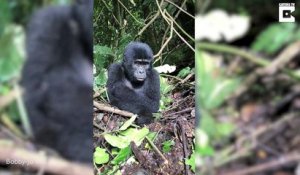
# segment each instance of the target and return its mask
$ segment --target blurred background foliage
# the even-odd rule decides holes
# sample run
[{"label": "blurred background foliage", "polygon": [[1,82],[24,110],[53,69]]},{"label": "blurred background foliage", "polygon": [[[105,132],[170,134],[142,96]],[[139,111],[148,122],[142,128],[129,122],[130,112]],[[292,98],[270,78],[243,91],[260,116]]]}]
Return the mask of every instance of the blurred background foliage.
[{"label": "blurred background foliage", "polygon": [[27,0],[21,1],[15,0],[5,1],[0,2],[0,9],[1,13],[0,18],[0,88],[0,116],[1,122],[16,133],[23,135],[21,131],[15,126],[15,123],[20,124],[28,123],[27,119],[23,117],[26,116],[26,110],[25,112],[21,96],[22,92],[21,88],[19,88],[18,83],[20,79],[20,75],[23,64],[26,57],[25,48],[26,26],[32,14],[36,9],[51,5],[59,4],[62,5],[69,4],[72,0],[53,0],[33,1]]},{"label": "blurred background foliage", "polygon": [[[291,105],[299,99],[300,91],[296,90],[300,83],[299,49],[300,33],[300,27],[297,19],[300,19],[299,3],[297,3],[293,15],[296,19],[296,23],[278,23],[278,2],[257,0],[249,1],[237,0],[233,3],[223,0],[214,1],[204,0],[198,0],[196,4],[197,11],[195,28],[196,38],[196,100],[197,108],[201,114],[201,121],[196,130],[196,162],[199,174],[261,174],[266,175],[279,173],[296,174],[297,167],[287,161],[282,167],[264,167],[263,162],[268,163],[273,162],[278,158],[294,153],[293,156],[299,155],[299,141],[297,148],[293,148],[290,139],[296,139],[300,133],[294,129],[282,129],[286,125],[276,126],[289,114],[299,115],[299,107]],[[288,132],[292,135],[282,144],[264,140],[286,140],[284,132]],[[260,129],[267,126],[276,128],[258,134]],[[240,29],[245,26],[245,31],[234,30],[235,27]],[[294,96],[288,102],[284,101],[290,96]],[[257,166],[267,168],[258,171]],[[226,40],[229,36],[234,38],[231,40]],[[280,110],[282,113],[270,112]],[[290,121],[298,123],[296,119]],[[228,25],[231,28],[228,33]]]}]

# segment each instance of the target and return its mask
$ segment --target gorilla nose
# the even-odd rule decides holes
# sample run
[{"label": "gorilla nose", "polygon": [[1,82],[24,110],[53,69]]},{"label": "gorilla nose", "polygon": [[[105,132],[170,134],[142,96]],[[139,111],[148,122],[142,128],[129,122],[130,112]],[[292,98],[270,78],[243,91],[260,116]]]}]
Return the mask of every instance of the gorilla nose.
[{"label": "gorilla nose", "polygon": [[140,74],[144,74],[146,72],[143,70],[139,70],[138,73]]}]

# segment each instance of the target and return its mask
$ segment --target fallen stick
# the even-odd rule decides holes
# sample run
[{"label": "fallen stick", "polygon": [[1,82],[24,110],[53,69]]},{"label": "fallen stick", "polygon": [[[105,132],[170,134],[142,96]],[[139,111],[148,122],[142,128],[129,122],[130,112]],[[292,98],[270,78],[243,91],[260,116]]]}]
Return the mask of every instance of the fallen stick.
[{"label": "fallen stick", "polygon": [[110,112],[121,115],[126,117],[130,117],[134,115],[134,114],[127,111],[121,110],[105,104],[99,103],[95,101],[93,101],[93,105],[100,110]]},{"label": "fallen stick", "polygon": [[[187,146],[186,139],[186,137],[185,133],[186,135],[185,129],[182,123],[180,122],[182,121],[178,121],[178,126],[180,129],[182,140],[183,150],[184,156],[184,160],[188,159]],[[189,175],[190,174],[188,169],[188,165],[185,163],[184,162],[185,171],[185,175]]]},{"label": "fallen stick", "polygon": [[23,148],[16,147],[9,144],[0,144],[0,163],[2,163],[8,165],[17,166],[23,168],[28,168],[32,170],[36,170],[37,172],[42,169],[45,173],[46,172],[58,175],[83,175],[81,174],[88,175],[93,175],[93,168],[83,164],[70,162],[61,158],[46,156],[43,154],[36,152],[29,151]]}]

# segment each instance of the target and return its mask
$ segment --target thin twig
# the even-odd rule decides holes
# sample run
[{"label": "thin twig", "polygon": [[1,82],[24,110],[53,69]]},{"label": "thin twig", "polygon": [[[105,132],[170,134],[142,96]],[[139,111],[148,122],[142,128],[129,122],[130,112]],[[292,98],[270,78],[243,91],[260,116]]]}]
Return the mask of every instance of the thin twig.
[{"label": "thin twig", "polygon": [[105,130],[104,128],[103,128],[94,121],[93,122],[93,126],[94,126],[100,130],[106,131]]},{"label": "thin twig", "polygon": [[167,0],[166,0],[167,2],[173,5],[181,11],[183,12],[192,18],[194,19],[196,18],[181,7],[178,6],[178,5],[171,1]]},{"label": "thin twig", "polygon": [[144,31],[156,20],[160,13],[158,12],[160,11],[156,12],[156,13],[152,19],[138,32],[138,36],[141,36]]},{"label": "thin twig", "polygon": [[[20,114],[20,116],[22,123],[25,132],[28,137],[32,137],[33,135],[32,129],[31,126],[24,103],[21,93],[19,93],[20,94],[16,97],[18,109]],[[14,88],[16,91],[20,91],[21,92],[21,88],[16,84],[15,83]]]},{"label": "thin twig", "polygon": [[93,98],[97,98],[98,97],[107,90],[105,89],[107,88],[104,88],[99,91],[96,91],[93,96]]},{"label": "thin twig", "polygon": [[120,0],[118,0],[118,1],[121,5],[129,14],[137,23],[143,24],[145,23],[141,22],[135,18],[135,17],[126,7]]},{"label": "thin twig", "polygon": [[278,168],[287,164],[294,162],[296,163],[300,161],[300,153],[298,152],[294,152],[296,153],[290,153],[280,157],[276,159],[265,163],[261,163],[257,165],[253,166],[249,168],[243,168],[245,169],[229,172],[222,174],[223,175],[244,175],[255,174],[260,173],[264,171],[273,169],[274,168]]},{"label": "thin twig", "polygon": [[[268,59],[260,57],[257,57],[252,54],[249,53],[236,47],[223,44],[210,43],[206,42],[200,42],[197,44],[197,48],[201,50],[209,50],[223,52],[241,56],[241,57],[258,65],[264,67],[269,66],[271,63]],[[295,72],[288,69],[284,69],[283,67],[283,72],[290,76],[292,78],[298,81],[300,80],[300,78]]]},{"label": "thin twig", "polygon": [[187,108],[180,111],[168,114],[163,117],[166,117],[174,115],[183,113],[191,111],[195,108],[191,107],[189,108]]},{"label": "thin twig", "polygon": [[166,158],[156,146],[146,135],[146,139],[151,146],[157,154],[159,154],[160,157],[164,160],[164,164],[167,165],[168,164],[168,160]]},{"label": "thin twig", "polygon": [[189,79],[195,75],[195,73],[193,72],[191,73],[183,79],[180,83],[183,84],[189,80]]},{"label": "thin twig", "polygon": [[178,27],[181,32],[185,34],[188,38],[194,42],[195,41],[194,37],[190,36],[179,24],[174,20],[176,19],[173,19],[171,15],[167,12],[166,13],[169,17],[170,20],[173,21],[174,24]]},{"label": "thin twig", "polygon": [[286,47],[272,62],[269,66],[265,68],[267,73],[269,74],[273,74],[278,71],[278,70],[283,68],[288,63],[300,53],[300,41],[296,41],[298,42],[295,42]]}]

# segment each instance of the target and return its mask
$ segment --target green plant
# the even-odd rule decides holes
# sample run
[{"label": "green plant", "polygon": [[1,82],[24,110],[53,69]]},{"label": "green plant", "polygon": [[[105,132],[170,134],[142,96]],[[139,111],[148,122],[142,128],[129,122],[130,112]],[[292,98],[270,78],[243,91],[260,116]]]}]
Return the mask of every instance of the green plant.
[{"label": "green plant", "polygon": [[300,29],[297,23],[275,23],[270,25],[258,35],[253,43],[252,42],[251,48],[255,51],[260,52],[264,52],[268,54],[273,54],[275,53],[285,45],[300,39]]}]

